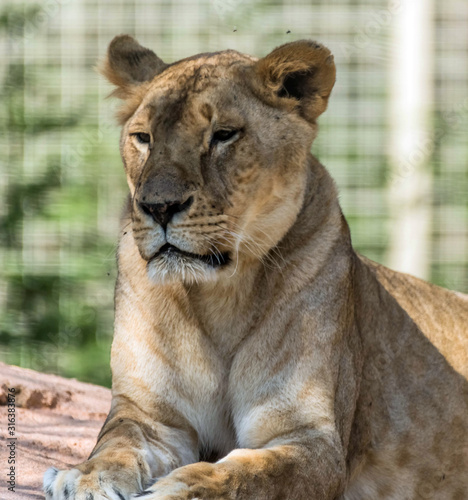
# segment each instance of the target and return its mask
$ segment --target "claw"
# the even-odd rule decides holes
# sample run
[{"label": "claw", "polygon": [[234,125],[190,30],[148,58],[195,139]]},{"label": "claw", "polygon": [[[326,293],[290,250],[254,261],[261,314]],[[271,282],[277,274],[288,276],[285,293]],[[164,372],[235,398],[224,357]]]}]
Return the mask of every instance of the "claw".
[{"label": "claw", "polygon": [[126,500],[124,496],[120,491],[115,488],[113,488],[113,490],[117,496],[118,496],[120,500]]}]

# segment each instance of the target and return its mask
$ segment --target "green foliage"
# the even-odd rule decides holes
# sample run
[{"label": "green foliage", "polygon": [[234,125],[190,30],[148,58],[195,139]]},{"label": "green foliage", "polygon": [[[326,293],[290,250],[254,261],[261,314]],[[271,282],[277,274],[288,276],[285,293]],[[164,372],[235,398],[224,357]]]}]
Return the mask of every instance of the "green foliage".
[{"label": "green foliage", "polygon": [[[50,105],[56,98],[46,83],[47,75],[33,63],[27,64],[20,58],[12,58],[5,71],[5,78],[0,84],[0,133],[9,145],[4,167],[8,167],[8,181],[2,188],[2,196],[5,202],[0,218],[0,251],[4,262],[2,280],[6,298],[0,313],[0,338],[2,361],[110,386],[109,352],[112,321],[112,281],[107,278],[109,264],[105,262],[106,273],[102,269],[104,261],[113,245],[88,227],[98,211],[96,186],[90,182],[83,182],[83,175],[70,176],[69,159],[53,150],[48,151],[32,164],[28,164],[28,149],[41,143],[41,138],[53,133],[58,137],[66,133],[78,135],[83,125],[77,113],[62,115],[59,106]],[[34,26],[40,10],[39,6],[22,9],[9,5],[0,12],[0,29],[10,37],[21,40],[26,25]],[[99,144],[93,144],[82,154],[74,153],[75,169],[95,169],[100,161]],[[54,262],[36,264],[40,259],[24,257],[34,251],[40,246],[58,258]],[[78,229],[69,242],[61,237],[64,228]],[[45,227],[45,234],[28,234],[34,227]],[[65,250],[69,255],[62,266],[59,258]],[[34,97],[32,106],[27,107],[25,96]],[[69,259],[75,265],[67,265]]]}]

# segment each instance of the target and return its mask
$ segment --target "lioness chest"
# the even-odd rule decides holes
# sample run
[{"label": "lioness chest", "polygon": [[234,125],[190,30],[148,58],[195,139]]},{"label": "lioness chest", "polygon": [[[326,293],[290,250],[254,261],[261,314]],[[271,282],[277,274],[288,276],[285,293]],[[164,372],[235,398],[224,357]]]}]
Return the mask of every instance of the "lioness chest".
[{"label": "lioness chest", "polygon": [[181,356],[176,356],[180,363],[176,372],[180,374],[179,391],[176,387],[174,404],[178,405],[181,413],[187,417],[199,436],[199,447],[202,459],[219,459],[237,447],[244,439],[239,424],[246,411],[247,401],[250,396],[249,388],[245,386],[245,379],[242,367],[245,357],[244,343],[248,336],[262,338],[262,330],[255,324],[254,311],[254,304],[241,315],[235,313],[241,299],[233,295],[226,297],[219,293],[204,297],[191,297],[190,308],[195,321],[192,328],[187,324],[188,333],[180,344]]},{"label": "lioness chest", "polygon": [[[201,456],[221,457],[241,444],[246,444],[245,433],[247,429],[245,422],[252,393],[265,384],[265,378],[253,373],[252,364],[259,373],[266,372],[259,364],[251,348],[245,346],[248,339],[260,352],[265,334],[260,318],[267,313],[262,296],[268,293],[265,286],[255,287],[253,293],[245,293],[255,279],[254,271],[249,278],[237,281],[235,275],[227,288],[220,287],[219,283],[199,289],[195,286],[171,285],[151,288],[151,293],[140,292],[147,276],[144,266],[135,266],[136,257],[134,245],[129,242],[127,252],[133,259],[124,254],[120,258],[121,272],[116,290],[116,321],[111,360],[113,372],[113,389],[115,394],[137,389],[136,400],[155,401],[147,406],[157,405],[157,397],[162,394],[177,413],[185,418],[197,434]],[[121,251],[126,247],[128,239],[121,242]]]}]

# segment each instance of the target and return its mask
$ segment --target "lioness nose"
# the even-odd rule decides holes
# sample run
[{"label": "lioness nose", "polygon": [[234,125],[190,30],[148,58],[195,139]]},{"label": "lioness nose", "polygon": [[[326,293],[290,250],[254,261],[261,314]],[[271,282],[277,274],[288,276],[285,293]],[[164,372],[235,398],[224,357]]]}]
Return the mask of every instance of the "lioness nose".
[{"label": "lioness nose", "polygon": [[142,210],[147,214],[152,216],[155,221],[161,225],[163,229],[166,229],[167,225],[176,213],[182,212],[190,207],[193,202],[193,198],[191,195],[185,202],[181,203],[178,201],[167,201],[163,203],[144,203],[140,202],[139,204]]}]

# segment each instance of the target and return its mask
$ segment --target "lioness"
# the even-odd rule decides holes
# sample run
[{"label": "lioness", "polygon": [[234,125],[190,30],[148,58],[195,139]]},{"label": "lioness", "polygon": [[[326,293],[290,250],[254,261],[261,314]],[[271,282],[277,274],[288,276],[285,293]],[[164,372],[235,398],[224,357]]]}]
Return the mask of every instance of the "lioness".
[{"label": "lioness", "polygon": [[46,498],[83,500],[144,498],[148,500],[231,499],[279,500],[468,499],[468,297],[393,271],[357,255],[352,248],[349,229],[339,206],[335,185],[324,167],[309,152],[317,131],[316,119],[325,109],[335,81],[335,67],[330,50],[312,41],[300,41],[283,45],[260,60],[231,50],[197,55],[169,65],[125,34],[112,40],[102,72],[117,88],[114,94],[125,101],[118,115],[123,126],[120,147],[130,191],[120,231],[114,338],[111,357],[113,380],[111,410],[88,460],[68,471],[48,470],[43,478]]}]

